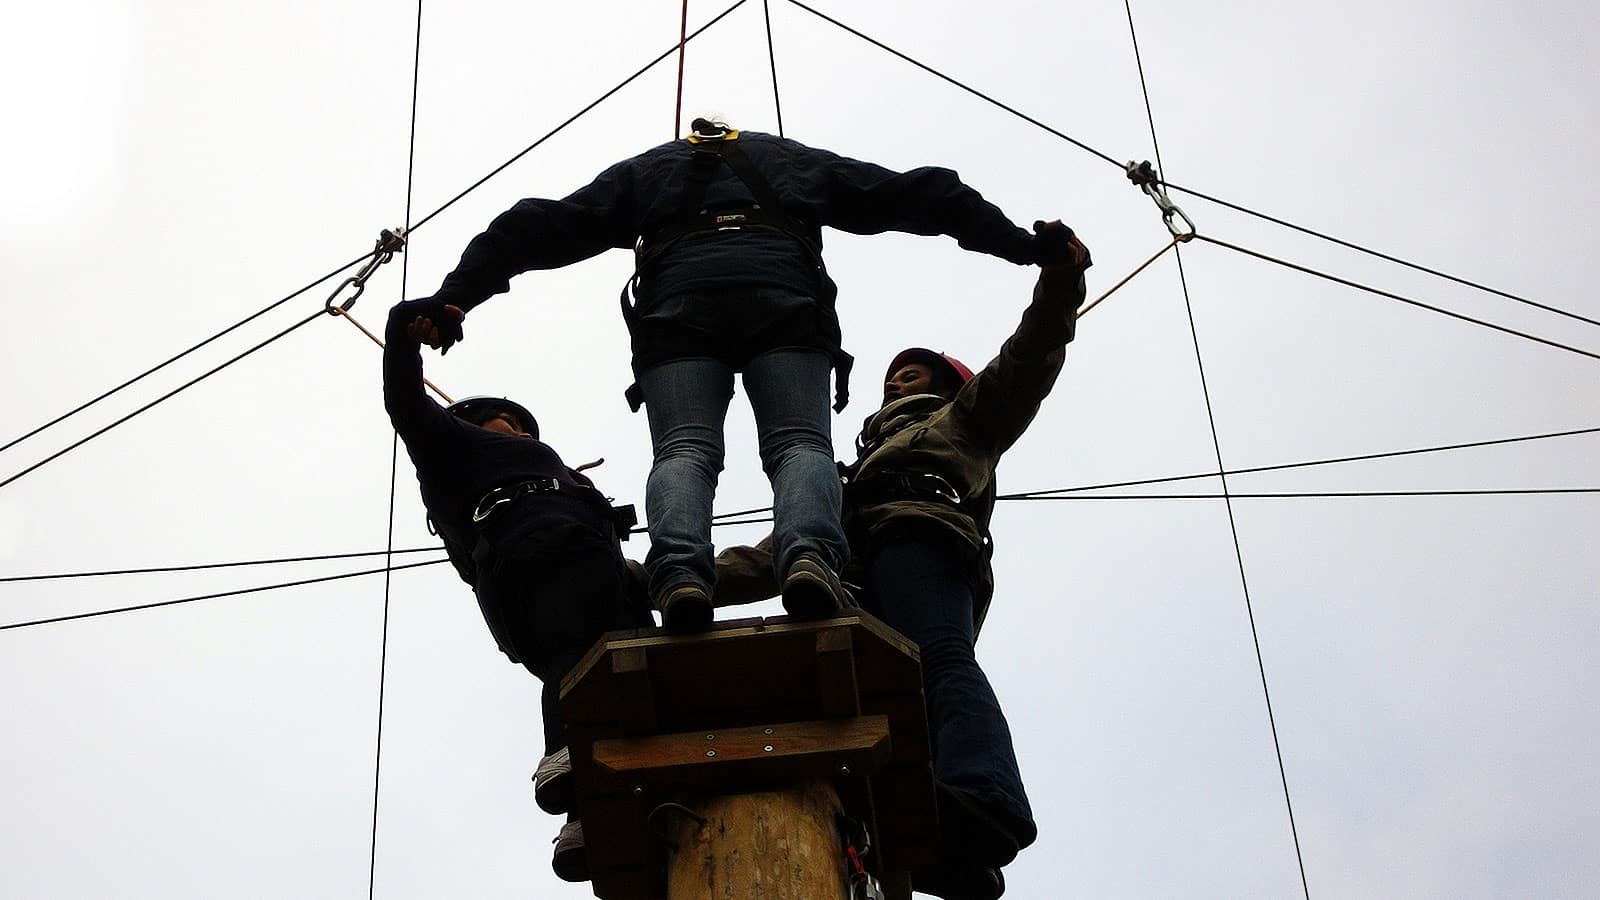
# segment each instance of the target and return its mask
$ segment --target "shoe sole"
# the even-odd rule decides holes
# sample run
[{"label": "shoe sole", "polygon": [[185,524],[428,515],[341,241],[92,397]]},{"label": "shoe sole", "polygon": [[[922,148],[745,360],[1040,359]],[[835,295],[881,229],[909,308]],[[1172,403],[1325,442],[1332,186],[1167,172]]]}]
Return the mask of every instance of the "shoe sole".
[{"label": "shoe sole", "polygon": [[571,811],[575,799],[571,772],[569,770],[553,776],[543,782],[535,781],[535,803],[543,811],[552,815],[563,815]]},{"label": "shoe sole", "polygon": [[840,611],[841,607],[828,581],[820,575],[807,571],[798,571],[790,574],[782,587],[782,605],[790,616],[802,619],[814,619],[832,617]]},{"label": "shoe sole", "polygon": [[682,596],[666,605],[662,613],[663,619],[663,626],[669,633],[682,634],[703,632],[709,627],[713,619],[713,607],[709,599],[702,596]]}]

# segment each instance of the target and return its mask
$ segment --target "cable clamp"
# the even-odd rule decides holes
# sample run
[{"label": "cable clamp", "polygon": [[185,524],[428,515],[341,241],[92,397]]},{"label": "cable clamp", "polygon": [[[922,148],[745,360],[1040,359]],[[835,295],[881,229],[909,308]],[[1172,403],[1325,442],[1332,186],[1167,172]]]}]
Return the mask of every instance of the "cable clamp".
[{"label": "cable clamp", "polygon": [[[392,260],[395,254],[403,252],[406,245],[406,228],[382,229],[369,259],[355,275],[344,280],[328,298],[325,304],[325,311],[332,316],[350,310],[364,291],[366,283],[379,267]],[[354,286],[355,292],[335,308],[335,301],[345,289]]]},{"label": "cable clamp", "polygon": [[[1195,237],[1197,229],[1193,222],[1183,210],[1171,201],[1163,182],[1150,161],[1137,162],[1129,161],[1124,169],[1129,180],[1151,198],[1161,211],[1164,224],[1177,241],[1186,242]],[[1174,220],[1181,219],[1182,227]]]}]

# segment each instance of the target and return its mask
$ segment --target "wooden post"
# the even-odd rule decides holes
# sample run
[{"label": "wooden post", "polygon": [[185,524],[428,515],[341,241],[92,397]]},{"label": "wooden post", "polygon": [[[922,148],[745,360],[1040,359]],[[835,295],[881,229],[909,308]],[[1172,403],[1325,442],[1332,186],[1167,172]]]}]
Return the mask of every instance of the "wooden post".
[{"label": "wooden post", "polygon": [[669,854],[668,900],[720,900],[731,897],[770,900],[847,900],[849,892],[836,817],[841,808],[838,793],[830,782],[819,778],[781,791],[715,797],[699,805],[704,824],[682,815],[674,839],[677,848]]}]

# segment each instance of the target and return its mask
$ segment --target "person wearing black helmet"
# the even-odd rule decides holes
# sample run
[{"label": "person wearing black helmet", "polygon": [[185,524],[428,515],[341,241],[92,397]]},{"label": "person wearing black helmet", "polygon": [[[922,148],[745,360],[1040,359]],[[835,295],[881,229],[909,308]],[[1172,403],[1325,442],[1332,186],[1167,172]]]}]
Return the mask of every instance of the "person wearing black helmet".
[{"label": "person wearing black helmet", "polygon": [[[976,375],[955,357],[917,346],[896,354],[885,374],[882,407],[863,422],[856,462],[840,466],[843,489],[843,521],[853,556],[843,580],[858,587],[861,606],[910,638],[920,649],[940,810],[941,848],[939,864],[912,873],[917,891],[956,900],[993,900],[1005,890],[1001,868],[1038,837],[1007,722],[994,692],[975,657],[974,644],[993,593],[989,524],[996,497],[996,467],[1000,458],[1024,433],[1059,376],[1085,293],[1084,271],[1092,264],[1088,251],[1066,226],[1057,221],[1040,227],[1070,247],[1070,260],[1042,268],[1031,303],[997,357]],[[757,547],[729,548],[718,557],[719,603],[749,602],[773,595],[765,542]]]},{"label": "person wearing black helmet", "polygon": [[[629,401],[647,408],[655,460],[645,488],[650,534],[650,589],[670,630],[691,631],[709,624],[715,576],[710,531],[714,490],[725,459],[723,427],[736,373],[741,375],[756,419],[759,452],[774,493],[774,565],[786,609],[796,616],[826,616],[844,600],[835,572],[846,562],[847,544],[838,524],[839,486],[834,476],[827,380],[835,372],[838,410],[845,404],[850,356],[844,352],[834,302],[837,289],[822,261],[822,226],[864,235],[892,231],[956,237],[961,247],[1026,265],[1058,260],[1062,244],[1020,228],[950,170],[930,166],[901,173],[768,134],[739,131],[721,123],[696,118],[688,135],[611,166],[588,185],[561,200],[524,198],[473,239],[433,297],[411,301],[416,311],[440,322],[445,304],[470,312],[524,271],[565,266],[613,248],[636,250],[636,271],[622,304],[632,340],[636,384]],[[450,321],[433,344],[444,350],[463,336],[458,321]]]},{"label": "person wearing black helmet", "polygon": [[540,439],[538,422],[524,405],[499,397],[472,397],[442,408],[424,390],[420,344],[437,335],[437,324],[398,305],[389,314],[383,363],[385,407],[415,466],[422,498],[430,519],[461,579],[473,587],[485,624],[502,652],[540,679],[545,752],[535,775],[535,800],[543,810],[570,816],[558,839],[552,867],[568,881],[588,880],[581,828],[572,810],[570,767],[559,705],[560,680],[604,632],[653,626],[645,599],[631,590],[634,583],[618,545],[631,523],[631,506],[617,511],[585,475],[566,465],[554,449]]}]

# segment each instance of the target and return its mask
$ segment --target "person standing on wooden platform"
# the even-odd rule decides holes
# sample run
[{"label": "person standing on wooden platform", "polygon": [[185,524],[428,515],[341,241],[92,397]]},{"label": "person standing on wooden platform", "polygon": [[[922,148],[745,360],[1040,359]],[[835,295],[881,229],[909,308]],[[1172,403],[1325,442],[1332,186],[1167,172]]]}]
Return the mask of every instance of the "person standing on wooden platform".
[{"label": "person standing on wooden platform", "polygon": [[[1054,222],[1037,226],[1041,235],[1058,243],[1065,262],[1044,267],[1020,324],[992,362],[976,375],[956,358],[920,347],[901,351],[887,368],[882,407],[863,423],[856,463],[842,466],[843,522],[851,544],[852,562],[844,581],[861,587],[860,606],[910,638],[920,649],[940,812],[941,862],[912,874],[917,891],[955,900],[993,900],[1005,891],[1001,869],[1038,837],[1008,725],[997,698],[975,657],[974,644],[994,591],[989,524],[996,496],[996,467],[1003,453],[1021,437],[1058,378],[1086,290],[1083,272],[1092,264],[1089,252],[1067,226]],[[773,595],[763,545],[727,549],[717,559],[721,602],[748,602]]]},{"label": "person standing on wooden platform", "polygon": [[[773,563],[787,612],[800,617],[828,616],[844,599],[836,574],[847,558],[847,542],[839,524],[840,487],[835,474],[828,397],[829,371],[836,373],[837,410],[846,403],[850,356],[844,352],[834,303],[837,289],[822,263],[822,226],[866,235],[892,231],[955,237],[962,247],[1024,265],[1058,262],[1059,245],[1023,230],[947,168],[926,167],[900,173],[773,135],[738,131],[724,124],[696,118],[690,134],[620,162],[563,200],[522,199],[471,241],[434,296],[412,301],[414,311],[441,323],[445,303],[470,312],[524,271],[565,266],[613,248],[634,248],[637,268],[622,303],[632,340],[635,383],[629,402],[647,407],[654,459],[645,493],[652,546],[646,559],[651,594],[669,631],[702,630],[711,620],[715,574],[710,531],[714,490],[724,462],[724,422],[736,373],[741,373],[756,417],[760,458],[773,488],[775,516]],[[445,350],[463,334],[452,320],[433,345]]]},{"label": "person standing on wooden platform", "polygon": [[[539,424],[525,406],[503,398],[475,396],[443,408],[425,393],[420,344],[438,338],[437,323],[400,303],[389,314],[383,363],[385,408],[414,465],[429,519],[461,578],[473,588],[487,627],[502,652],[542,681],[541,705],[545,751],[535,774],[535,802],[547,812],[569,816],[557,839],[552,866],[567,881],[588,880],[581,826],[572,808],[571,769],[559,700],[561,680],[604,632],[653,626],[646,599],[636,593],[618,542],[632,524],[632,507],[613,508],[588,477],[566,465],[554,449],[539,439]],[[459,319],[460,311],[446,306],[440,314]]]}]

